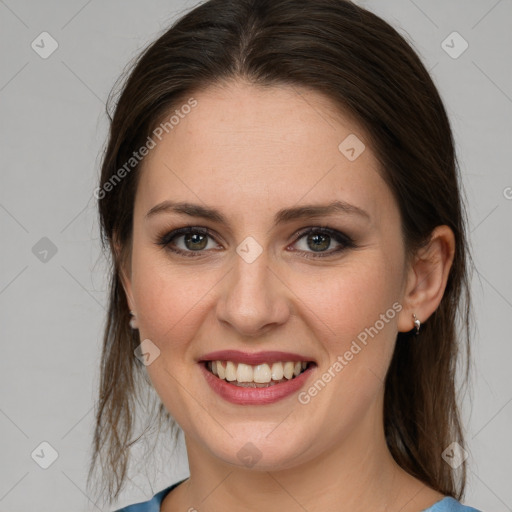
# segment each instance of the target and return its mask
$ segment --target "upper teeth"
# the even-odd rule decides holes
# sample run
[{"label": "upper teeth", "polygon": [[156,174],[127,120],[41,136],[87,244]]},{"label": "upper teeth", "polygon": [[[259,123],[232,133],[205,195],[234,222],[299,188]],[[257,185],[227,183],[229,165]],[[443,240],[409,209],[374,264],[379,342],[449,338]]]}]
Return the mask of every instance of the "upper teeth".
[{"label": "upper teeth", "polygon": [[212,372],[220,378],[228,381],[264,383],[269,383],[273,380],[278,381],[284,378],[289,379],[299,375],[307,366],[307,362],[283,362],[265,363],[257,365],[250,365],[242,363],[235,363],[231,361],[210,361],[207,366]]}]

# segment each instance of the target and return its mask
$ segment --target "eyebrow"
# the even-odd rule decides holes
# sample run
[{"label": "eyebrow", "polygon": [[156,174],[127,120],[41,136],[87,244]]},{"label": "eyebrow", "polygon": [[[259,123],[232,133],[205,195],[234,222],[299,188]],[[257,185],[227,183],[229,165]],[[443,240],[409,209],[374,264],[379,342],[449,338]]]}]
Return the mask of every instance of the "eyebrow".
[{"label": "eyebrow", "polygon": [[[325,205],[319,204],[312,204],[282,209],[277,212],[274,218],[274,225],[277,225],[294,220],[307,218],[324,216],[339,213],[359,216],[369,221],[371,217],[366,211],[356,206],[340,200],[337,200]],[[225,225],[229,224],[226,218],[219,210],[192,203],[184,202],[177,202],[166,200],[151,208],[146,214],[145,218],[147,219],[162,213],[174,213],[207,219],[211,221]]]}]

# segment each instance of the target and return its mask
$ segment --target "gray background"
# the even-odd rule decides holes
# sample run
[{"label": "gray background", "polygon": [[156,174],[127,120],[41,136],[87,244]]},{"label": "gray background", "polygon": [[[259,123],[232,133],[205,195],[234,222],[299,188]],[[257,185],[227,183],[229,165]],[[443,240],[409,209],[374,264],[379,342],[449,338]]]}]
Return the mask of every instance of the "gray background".
[{"label": "gray background", "polygon": [[[103,510],[86,496],[85,480],[92,429],[102,331],[106,302],[105,265],[100,252],[94,192],[107,126],[103,105],[116,78],[144,45],[158,36],[173,19],[196,2],[152,0],[137,1],[68,1],[0,0],[0,81],[1,157],[0,220],[1,224],[0,319],[3,352],[0,361],[0,512]],[[470,472],[466,502],[487,512],[512,510],[511,461],[512,388],[510,370],[512,351],[509,320],[512,313],[511,230],[512,208],[512,128],[512,0],[455,1],[395,0],[384,2],[375,0],[357,2],[385,18],[411,41],[433,76],[448,109],[454,131],[469,204],[470,232],[477,269],[473,283],[475,313],[473,399],[464,398],[464,413],[470,452]],[[176,456],[157,462],[149,479],[144,478],[141,464],[136,463],[129,474],[133,482],[118,505],[145,499],[161,488],[189,474],[182,445]],[[45,440],[58,452],[58,457],[48,469],[42,469],[30,455]],[[30,45],[45,30],[58,42],[58,49],[45,60]],[[448,55],[441,43],[456,30],[470,46],[458,58]],[[463,48],[461,39],[447,39],[452,53]],[[144,452],[143,442],[135,451]]]}]

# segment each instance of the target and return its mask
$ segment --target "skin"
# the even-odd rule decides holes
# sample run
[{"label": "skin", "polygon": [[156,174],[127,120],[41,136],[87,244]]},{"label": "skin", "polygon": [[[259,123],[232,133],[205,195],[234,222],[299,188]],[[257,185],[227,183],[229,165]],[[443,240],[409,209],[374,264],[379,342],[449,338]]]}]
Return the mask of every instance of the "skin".
[{"label": "skin", "polygon": [[[424,323],[441,302],[454,252],[454,236],[448,226],[437,226],[430,243],[410,261],[406,259],[398,206],[379,172],[378,163],[363,131],[350,116],[336,110],[327,98],[313,91],[286,86],[263,89],[237,80],[193,95],[199,104],[147,155],[136,195],[130,264],[126,264],[123,281],[130,307],[135,312],[141,340],[150,339],[161,353],[146,369],[164,405],[184,431],[191,477],[163,499],[162,512],[196,510],[211,512],[224,510],[309,511],[331,510],[419,512],[444,497],[405,472],[394,461],[385,443],[382,418],[385,375],[390,362],[397,333],[414,328],[412,312]],[[278,350],[297,352],[317,361],[318,365],[306,388],[331,367],[338,355],[345,353],[359,333],[376,322],[396,301],[403,307],[307,405],[299,404],[296,394],[265,406],[241,406],[226,402],[209,388],[195,360],[211,350],[238,349],[243,351]],[[183,226],[207,226],[213,233],[199,257],[179,256],[157,244],[158,236]],[[282,208],[308,204],[326,204],[338,198],[367,211],[369,219],[345,213],[292,221],[273,227],[273,215]],[[295,235],[300,228],[326,226],[351,236],[357,246],[324,258],[306,259],[319,253],[314,244]],[[150,209],[164,200],[185,201],[219,209],[229,221],[227,226],[208,220],[167,212],[145,217]],[[357,160],[349,161],[337,147],[351,133],[367,145]],[[250,235],[264,250],[250,265],[236,253],[237,246]],[[255,466],[244,466],[236,454],[250,441],[262,456]],[[182,236],[174,240],[174,246],[192,252]],[[334,238],[327,239],[325,253],[341,246]]]}]

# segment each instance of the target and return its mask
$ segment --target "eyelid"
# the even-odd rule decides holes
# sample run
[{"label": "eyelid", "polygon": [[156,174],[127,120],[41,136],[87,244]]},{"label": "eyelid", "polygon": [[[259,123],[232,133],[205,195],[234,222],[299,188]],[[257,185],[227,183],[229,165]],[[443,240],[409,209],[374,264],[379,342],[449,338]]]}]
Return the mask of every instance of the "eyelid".
[{"label": "eyelid", "polygon": [[296,231],[293,236],[293,240],[296,241],[300,238],[307,234],[314,232],[326,234],[334,238],[339,237],[343,242],[348,244],[353,243],[353,239],[345,233],[334,228],[328,226],[316,225],[311,225],[313,226],[306,227]]},{"label": "eyelid", "polygon": [[305,258],[313,259],[324,258],[338,255],[344,251],[356,247],[354,240],[348,235],[336,229],[325,226],[313,225],[295,232],[293,244],[298,242],[307,235],[311,233],[317,233],[327,235],[342,247],[325,251],[321,251],[317,252],[313,251],[307,251],[297,250],[297,252],[302,252]]},{"label": "eyelid", "polygon": [[184,251],[180,249],[172,250],[169,247],[174,240],[188,234],[198,233],[209,237],[215,241],[216,243],[220,245],[217,239],[218,235],[209,228],[202,226],[185,226],[182,227],[165,231],[163,235],[157,236],[156,243],[164,248],[167,248],[173,252],[178,253],[190,253],[199,255],[206,250],[198,251]]}]

